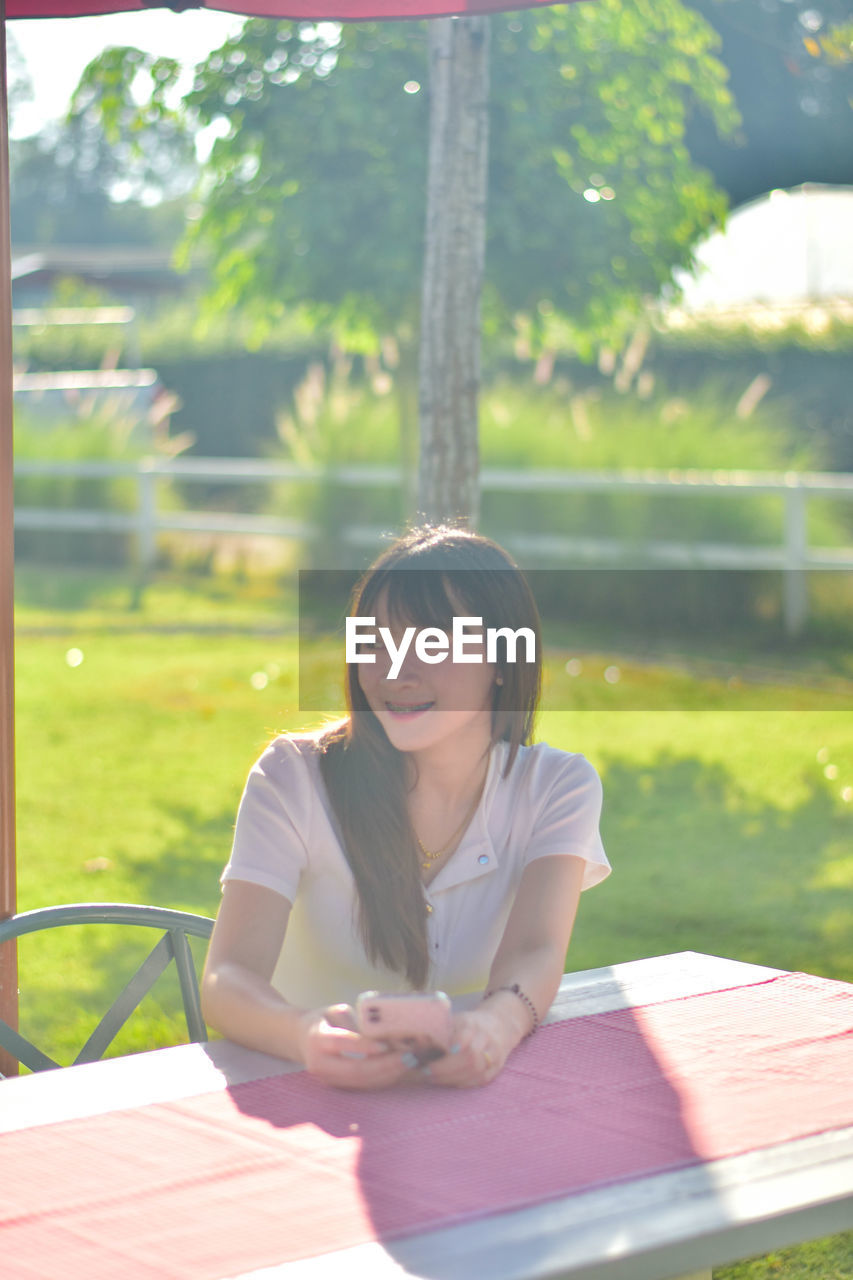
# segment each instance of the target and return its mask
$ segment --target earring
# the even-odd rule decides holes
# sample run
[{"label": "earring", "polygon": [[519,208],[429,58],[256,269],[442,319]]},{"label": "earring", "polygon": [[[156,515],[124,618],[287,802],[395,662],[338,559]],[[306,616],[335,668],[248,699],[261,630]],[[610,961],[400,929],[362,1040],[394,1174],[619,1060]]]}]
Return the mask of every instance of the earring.
[{"label": "earring", "polygon": [[503,686],[504,680],[502,676],[498,676],[495,681],[496,686]]}]

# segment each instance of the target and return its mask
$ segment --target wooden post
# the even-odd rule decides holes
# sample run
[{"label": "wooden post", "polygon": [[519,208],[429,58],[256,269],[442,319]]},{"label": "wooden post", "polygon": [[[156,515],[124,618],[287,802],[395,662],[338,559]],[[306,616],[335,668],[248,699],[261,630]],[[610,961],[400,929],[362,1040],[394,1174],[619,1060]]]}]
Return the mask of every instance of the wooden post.
[{"label": "wooden post", "polygon": [[479,514],[478,398],[480,375],[480,299],[484,266],[487,178],[489,21],[485,16],[434,19],[429,26],[430,74],[430,135],[420,350],[419,399],[420,443],[418,513],[429,521],[456,520],[475,527]]},{"label": "wooden post", "polygon": [[808,616],[808,584],[806,576],[806,559],[808,547],[806,492],[798,478],[794,477],[785,493],[785,558],[786,568],[783,575],[783,613],[786,634],[791,638],[796,638],[801,634]]},{"label": "wooden post", "polygon": [[[13,417],[11,283],[0,289],[0,919],[13,915],[16,907],[15,792],[14,749],[14,638],[13,605],[14,550],[13,467]],[[5,0],[0,0],[0,279],[11,282],[8,127],[5,22]],[[15,940],[0,945],[0,1017],[17,1030],[18,990],[17,949]],[[0,1049],[0,1075],[17,1075],[17,1062]]]},{"label": "wooden post", "polygon": [[136,559],[141,578],[152,570],[156,562],[157,544],[156,474],[152,470],[152,459],[142,459],[136,472],[138,501],[137,511]]}]

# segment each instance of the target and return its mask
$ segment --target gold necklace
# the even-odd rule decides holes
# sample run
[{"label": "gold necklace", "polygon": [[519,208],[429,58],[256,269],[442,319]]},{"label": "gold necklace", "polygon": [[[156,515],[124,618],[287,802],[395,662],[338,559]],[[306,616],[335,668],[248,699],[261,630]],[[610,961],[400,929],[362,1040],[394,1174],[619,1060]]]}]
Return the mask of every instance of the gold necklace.
[{"label": "gold necklace", "polygon": [[449,840],[437,851],[428,851],[416,833],[416,839],[423,858],[421,865],[422,869],[427,870],[448,851],[462,830],[466,827],[473,815],[480,801],[485,785],[486,777],[484,776],[473,801],[458,826],[454,830]]}]

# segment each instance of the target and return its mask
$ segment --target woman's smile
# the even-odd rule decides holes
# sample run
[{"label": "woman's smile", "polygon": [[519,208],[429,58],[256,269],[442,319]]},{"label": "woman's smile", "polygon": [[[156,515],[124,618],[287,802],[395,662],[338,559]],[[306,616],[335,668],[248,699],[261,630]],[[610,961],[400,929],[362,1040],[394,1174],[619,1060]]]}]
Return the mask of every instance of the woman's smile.
[{"label": "woman's smile", "polygon": [[385,706],[389,713],[397,719],[409,720],[428,711],[436,704],[432,701],[420,702],[393,702],[386,699]]}]

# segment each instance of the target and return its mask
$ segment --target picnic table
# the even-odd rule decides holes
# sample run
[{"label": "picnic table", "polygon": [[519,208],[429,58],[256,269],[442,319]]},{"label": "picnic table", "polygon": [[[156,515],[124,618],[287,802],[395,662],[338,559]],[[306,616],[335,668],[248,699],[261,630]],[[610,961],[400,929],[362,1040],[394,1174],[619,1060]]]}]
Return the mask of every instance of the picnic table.
[{"label": "picnic table", "polygon": [[348,1280],[352,1277],[517,1280],[657,1280],[686,1273],[708,1275],[712,1265],[853,1227],[853,987],[841,982],[686,952],[567,975],[540,1031],[516,1050],[499,1078],[481,1090],[450,1090],[418,1084],[366,1094],[328,1088],[294,1065],[223,1041],[183,1046],[3,1081],[0,1085],[0,1249],[5,1273],[18,1279],[218,1280],[237,1276],[268,1280]]}]

